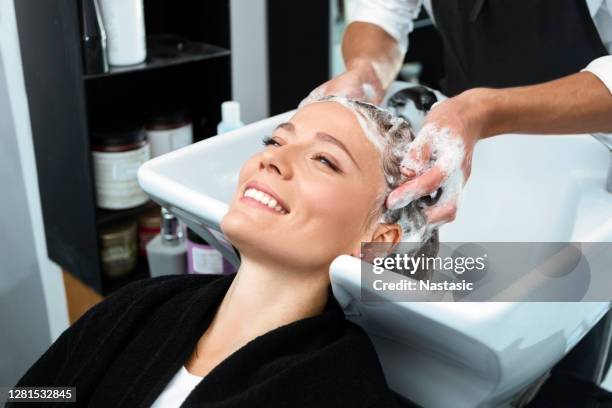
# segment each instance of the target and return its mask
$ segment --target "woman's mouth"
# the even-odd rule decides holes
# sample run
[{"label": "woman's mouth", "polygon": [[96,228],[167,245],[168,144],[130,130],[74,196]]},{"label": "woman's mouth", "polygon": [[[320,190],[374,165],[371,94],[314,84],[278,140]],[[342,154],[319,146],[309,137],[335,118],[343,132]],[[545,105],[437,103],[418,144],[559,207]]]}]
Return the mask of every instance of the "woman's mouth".
[{"label": "woman's mouth", "polygon": [[242,199],[257,203],[257,205],[263,206],[272,211],[274,211],[280,214],[287,214],[288,212],[276,199],[267,193],[253,187],[247,187],[244,192]]}]

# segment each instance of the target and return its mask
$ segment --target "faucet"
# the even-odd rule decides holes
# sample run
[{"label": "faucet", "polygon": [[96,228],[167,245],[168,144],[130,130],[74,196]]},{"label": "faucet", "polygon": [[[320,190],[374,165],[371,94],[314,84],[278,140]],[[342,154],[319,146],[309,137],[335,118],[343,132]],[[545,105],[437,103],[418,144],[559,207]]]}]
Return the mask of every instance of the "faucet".
[{"label": "faucet", "polygon": [[419,85],[412,85],[407,88],[401,89],[390,96],[386,104],[389,109],[396,115],[402,117],[410,123],[414,131],[418,131],[422,125],[427,113],[438,100],[436,94],[429,88]]},{"label": "faucet", "polygon": [[606,188],[608,192],[612,193],[612,133],[595,133],[591,135],[607,147],[610,152],[610,161],[607,178],[606,184]]}]

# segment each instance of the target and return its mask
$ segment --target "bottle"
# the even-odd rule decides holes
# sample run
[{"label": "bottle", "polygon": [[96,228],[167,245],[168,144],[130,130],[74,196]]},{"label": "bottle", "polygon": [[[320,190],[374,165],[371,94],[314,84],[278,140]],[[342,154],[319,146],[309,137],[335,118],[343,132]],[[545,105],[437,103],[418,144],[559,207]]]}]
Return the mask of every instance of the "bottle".
[{"label": "bottle", "polygon": [[162,222],[161,233],[158,235],[146,245],[146,251],[151,277],[176,274],[186,274],[187,268],[186,243],[183,236],[183,231],[178,219],[162,206]]},{"label": "bottle", "polygon": [[146,58],[146,42],[143,0],[100,0],[102,16],[107,36],[108,61],[110,65],[117,66],[122,66],[142,63]]},{"label": "bottle", "polygon": [[235,268],[225,259],[221,253],[191,229],[187,228],[187,247],[188,273],[193,274],[230,274],[235,272]]},{"label": "bottle", "polygon": [[86,74],[97,74],[107,72],[109,68],[106,52],[107,52],[107,36],[103,25],[97,0],[81,0],[80,4],[81,20],[84,70]]},{"label": "bottle", "polygon": [[244,123],[240,119],[240,106],[239,102],[235,101],[227,101],[222,103],[221,107],[222,115],[222,121],[218,124],[217,129],[217,134],[225,133],[239,128],[244,126]]},{"label": "bottle", "polygon": [[146,112],[146,127],[147,135],[151,148],[151,158],[157,157],[180,148],[187,146],[193,143],[193,126],[186,109],[181,106],[173,106],[169,105],[164,108],[150,109]]},{"label": "bottle", "polygon": [[144,126],[142,122],[131,118],[122,118],[115,116],[107,116],[103,124],[92,124],[92,154],[97,206],[103,209],[116,210],[137,207],[149,201],[149,197],[141,188],[137,179],[137,170],[144,163],[150,159],[150,148]]},{"label": "bottle", "polygon": [[138,259],[137,253],[136,226],[136,222],[128,220],[120,220],[104,226],[99,230],[100,255],[103,273],[109,278],[113,279],[127,276],[136,268]]},{"label": "bottle", "polygon": [[138,246],[139,256],[146,259],[146,245],[154,238],[161,233],[161,207],[154,203],[150,208],[145,211],[138,216]]}]

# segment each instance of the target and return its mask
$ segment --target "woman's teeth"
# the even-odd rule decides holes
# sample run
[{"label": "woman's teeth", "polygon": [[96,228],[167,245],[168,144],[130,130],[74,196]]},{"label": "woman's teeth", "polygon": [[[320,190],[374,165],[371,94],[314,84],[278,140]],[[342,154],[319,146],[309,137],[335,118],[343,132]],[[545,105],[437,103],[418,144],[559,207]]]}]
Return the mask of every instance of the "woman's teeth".
[{"label": "woman's teeth", "polygon": [[245,191],[244,196],[251,198],[257,201],[282,214],[287,214],[287,211],[279,205],[275,199],[271,197],[267,194],[261,191],[257,190],[253,188],[250,188]]}]

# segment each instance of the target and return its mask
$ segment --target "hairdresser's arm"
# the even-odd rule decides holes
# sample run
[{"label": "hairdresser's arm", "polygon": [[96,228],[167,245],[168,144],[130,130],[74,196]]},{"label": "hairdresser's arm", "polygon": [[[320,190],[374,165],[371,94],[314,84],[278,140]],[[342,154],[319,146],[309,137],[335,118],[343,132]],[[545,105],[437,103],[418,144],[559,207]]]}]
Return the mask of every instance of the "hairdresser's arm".
[{"label": "hairdresser's arm", "polygon": [[607,132],[612,131],[612,94],[600,79],[590,72],[582,72],[558,80],[539,85],[498,90],[477,89],[466,95],[472,101],[467,103],[480,105],[479,114],[481,123],[478,136],[482,138],[507,133],[564,134]]},{"label": "hairdresser's arm", "polygon": [[421,8],[422,0],[354,0],[352,4],[349,23],[343,37],[342,50],[346,71],[312,91],[315,95],[326,94],[334,94],[363,100],[375,103],[381,102],[388,87],[396,77],[398,73],[408,46],[408,34],[414,28],[413,21],[418,15]]},{"label": "hairdresser's arm", "polygon": [[397,75],[403,59],[403,54],[396,40],[381,28],[373,24],[359,21],[352,23],[348,26],[344,35],[342,47],[346,71],[315,89],[315,93],[342,95],[351,98],[359,99],[375,103],[381,102],[387,88]]},{"label": "hairdresser's arm", "polygon": [[404,159],[402,172],[409,177],[408,181],[393,192],[388,198],[387,205],[392,208],[400,206],[416,198],[433,193],[442,187],[442,195],[436,204],[427,210],[428,221],[433,225],[452,221],[455,216],[462,188],[470,174],[473,148],[477,140],[504,133],[565,134],[603,132],[612,132],[612,93],[606,76],[587,72],[581,72],[551,82],[530,86],[501,89],[475,88],[436,105],[429,114],[421,131]]}]

